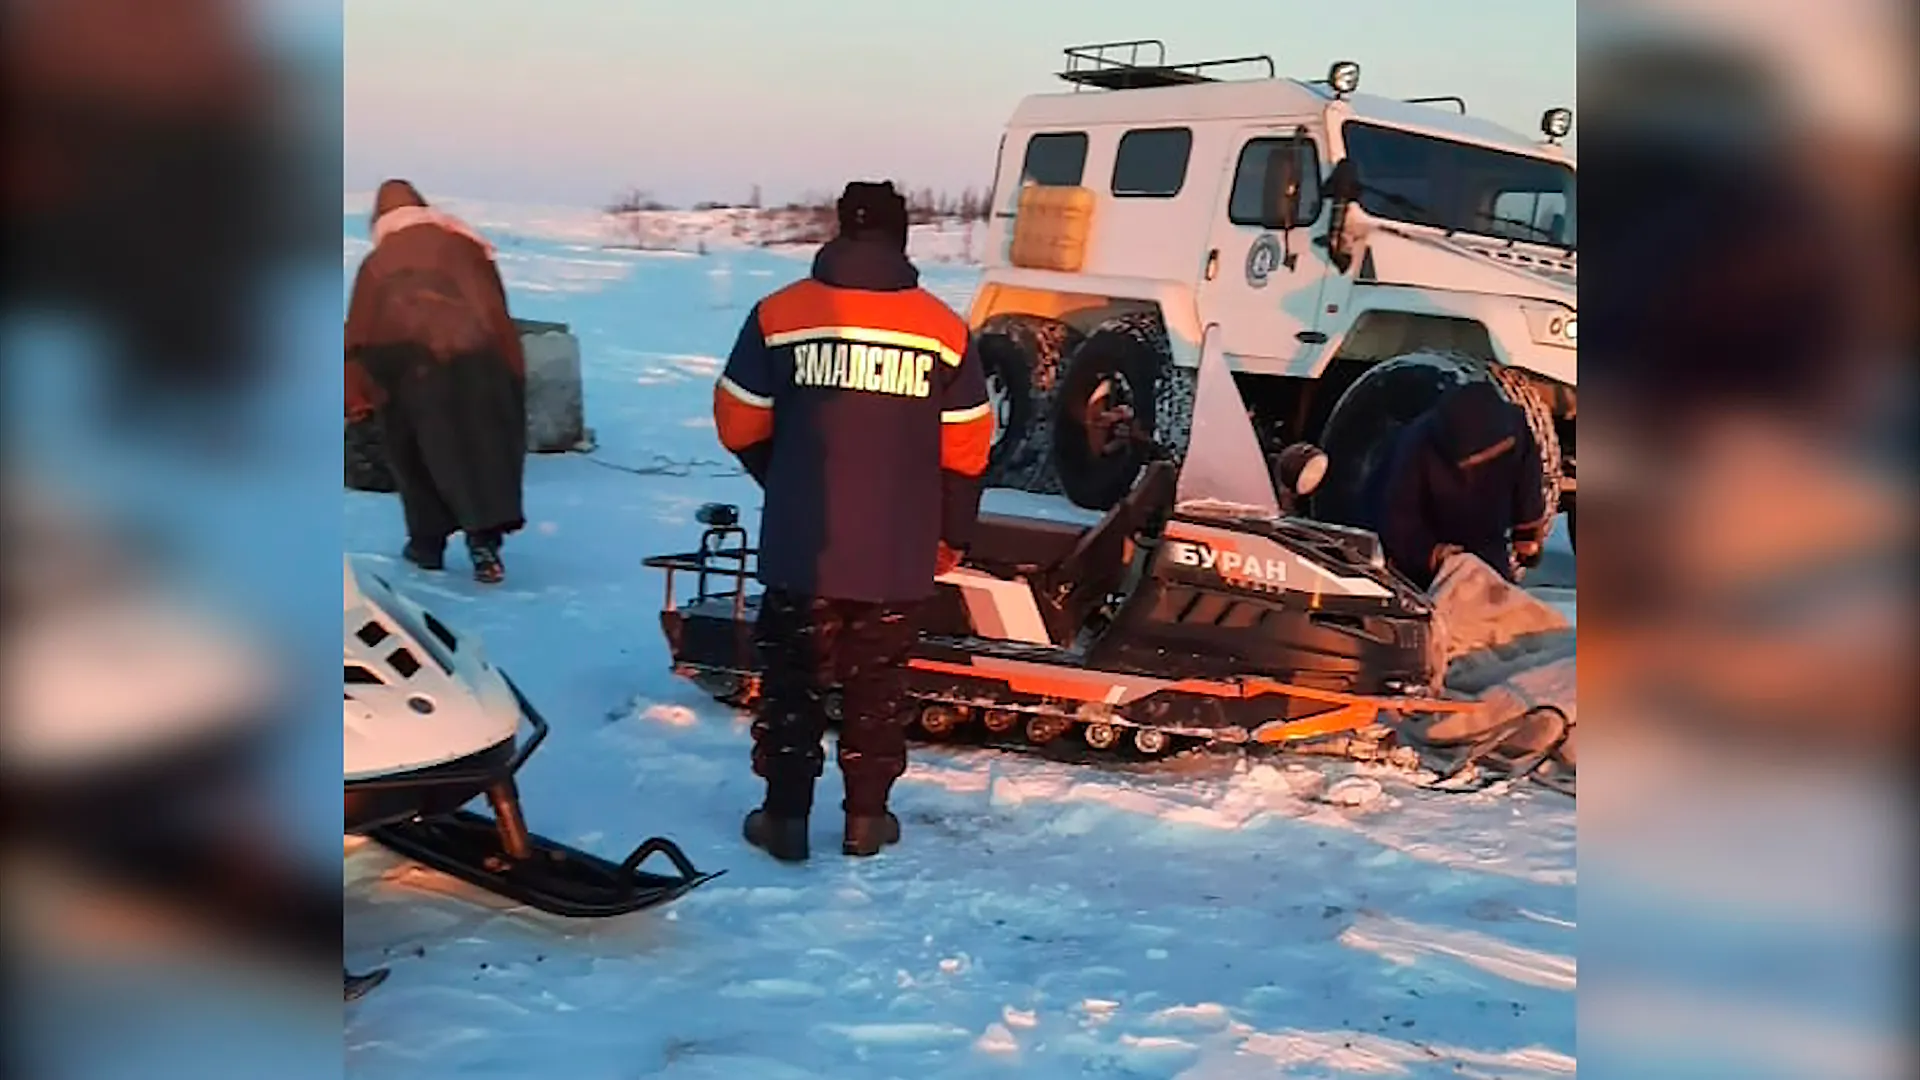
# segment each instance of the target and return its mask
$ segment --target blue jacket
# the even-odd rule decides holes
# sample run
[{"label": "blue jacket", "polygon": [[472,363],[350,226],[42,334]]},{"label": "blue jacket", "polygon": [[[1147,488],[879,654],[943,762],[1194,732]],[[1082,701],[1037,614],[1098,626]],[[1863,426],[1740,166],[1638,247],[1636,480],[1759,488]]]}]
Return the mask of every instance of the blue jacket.
[{"label": "blue jacket", "polygon": [[1434,407],[1400,431],[1391,454],[1372,484],[1371,517],[1389,562],[1422,589],[1429,587],[1438,569],[1437,551],[1442,544],[1457,545],[1511,578],[1510,535],[1542,530],[1547,516],[1539,456],[1523,412],[1503,399],[1490,383],[1475,383],[1449,391]]},{"label": "blue jacket", "polygon": [[915,601],[933,595],[937,543],[963,549],[971,538],[994,427],[982,369],[972,351],[965,321],[918,284],[918,273],[896,245],[841,238],[823,247],[809,276],[760,301],[745,321],[713,396],[716,425],[723,446],[737,455],[766,491],[759,545],[759,576],[766,586],[806,596],[879,602]]}]

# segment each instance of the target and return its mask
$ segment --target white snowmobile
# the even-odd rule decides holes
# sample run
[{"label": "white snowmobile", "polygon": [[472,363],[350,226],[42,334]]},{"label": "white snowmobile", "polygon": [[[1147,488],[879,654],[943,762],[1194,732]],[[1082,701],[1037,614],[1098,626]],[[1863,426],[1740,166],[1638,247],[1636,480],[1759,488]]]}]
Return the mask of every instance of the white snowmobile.
[{"label": "white snowmobile", "polygon": [[[491,892],[556,915],[605,918],[670,901],[719,874],[698,872],[678,846],[665,838],[648,838],[618,864],[528,832],[521,809],[514,776],[546,737],[548,724],[506,675],[487,660],[477,638],[456,633],[420,605],[398,593],[384,578],[344,560],[344,726],[345,828],[408,858]],[[658,854],[674,866],[672,875],[642,871],[639,865]],[[492,817],[461,808],[483,794],[491,807]],[[524,742],[519,736],[523,722],[532,728]]]}]

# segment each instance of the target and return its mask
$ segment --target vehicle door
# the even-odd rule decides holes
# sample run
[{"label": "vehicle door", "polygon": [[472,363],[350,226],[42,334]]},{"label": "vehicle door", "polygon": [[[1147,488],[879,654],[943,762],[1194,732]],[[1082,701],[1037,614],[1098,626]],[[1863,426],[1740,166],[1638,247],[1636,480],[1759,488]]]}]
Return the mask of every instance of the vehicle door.
[{"label": "vehicle door", "polygon": [[[1278,374],[1309,370],[1324,339],[1316,330],[1324,281],[1333,271],[1324,247],[1312,243],[1312,237],[1324,231],[1327,210],[1322,192],[1323,160],[1318,141],[1294,123],[1247,126],[1232,141],[1232,170],[1217,201],[1199,295],[1202,321],[1219,323],[1223,336],[1222,347],[1234,369]],[[1297,153],[1301,168],[1300,208],[1305,224],[1288,231],[1263,226],[1266,170],[1271,154],[1277,149]]]}]

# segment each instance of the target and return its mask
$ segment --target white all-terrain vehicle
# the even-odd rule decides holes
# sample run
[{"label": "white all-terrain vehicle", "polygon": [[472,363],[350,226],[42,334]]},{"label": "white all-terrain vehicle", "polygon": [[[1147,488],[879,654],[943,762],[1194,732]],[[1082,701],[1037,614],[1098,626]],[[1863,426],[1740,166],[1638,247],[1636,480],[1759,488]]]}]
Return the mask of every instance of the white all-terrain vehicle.
[{"label": "white all-terrain vehicle", "polygon": [[[1267,55],[1168,66],[1158,40],[1069,47],[1061,76],[1073,91],[1026,98],[1017,108],[1000,145],[984,276],[969,312],[1000,420],[988,478],[990,485],[1066,495],[1081,506],[1105,510],[1124,496],[1145,464],[1140,439],[1113,436],[1120,421],[1181,454],[1187,442],[1195,373],[1206,338],[1217,337],[1268,450],[1305,440],[1325,447],[1332,464],[1312,506],[1316,517],[1361,524],[1364,488],[1396,431],[1454,384],[1490,379],[1529,415],[1553,505],[1573,515],[1576,336],[1575,164],[1558,142],[1572,127],[1568,109],[1545,111],[1539,141],[1470,115],[1460,98],[1396,100],[1357,93],[1359,65],[1335,62],[1323,80],[1278,79]],[[1225,79],[1216,74],[1236,66],[1263,68],[1254,79]]]}]

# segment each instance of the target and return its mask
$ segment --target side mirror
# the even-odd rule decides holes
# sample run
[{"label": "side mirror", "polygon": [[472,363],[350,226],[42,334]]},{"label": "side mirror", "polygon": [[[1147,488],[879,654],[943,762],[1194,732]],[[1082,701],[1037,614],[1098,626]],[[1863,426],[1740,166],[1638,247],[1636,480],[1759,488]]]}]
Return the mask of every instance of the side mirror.
[{"label": "side mirror", "polygon": [[723,503],[707,503],[698,508],[694,517],[698,523],[711,528],[729,528],[737,526],[739,521],[739,512],[736,506]]},{"label": "side mirror", "polygon": [[1352,202],[1358,200],[1361,193],[1356,170],[1351,159],[1342,159],[1333,169],[1328,179],[1328,186],[1331,197],[1338,202]]},{"label": "side mirror", "polygon": [[1279,144],[1268,151],[1263,180],[1262,205],[1263,209],[1262,226],[1270,230],[1288,231],[1308,223],[1301,221],[1301,195],[1302,181],[1298,151],[1294,146]]},{"label": "side mirror", "polygon": [[1351,267],[1353,255],[1346,232],[1346,220],[1349,206],[1359,201],[1362,187],[1351,159],[1343,159],[1333,167],[1326,185],[1333,205],[1328,236],[1328,249],[1330,260],[1343,274]]}]

